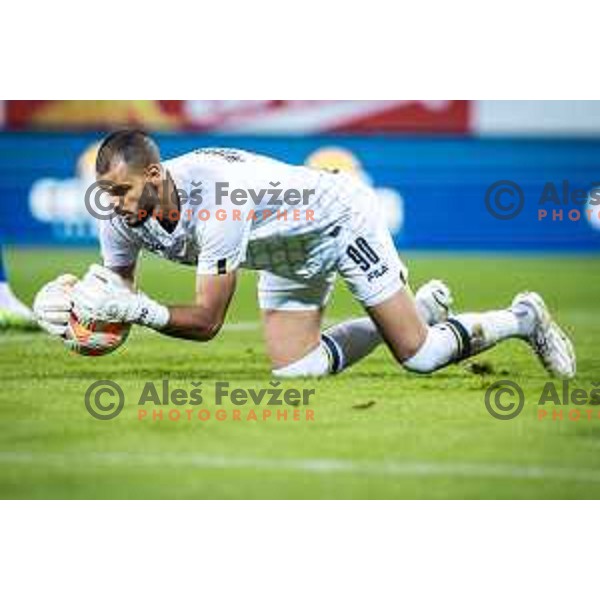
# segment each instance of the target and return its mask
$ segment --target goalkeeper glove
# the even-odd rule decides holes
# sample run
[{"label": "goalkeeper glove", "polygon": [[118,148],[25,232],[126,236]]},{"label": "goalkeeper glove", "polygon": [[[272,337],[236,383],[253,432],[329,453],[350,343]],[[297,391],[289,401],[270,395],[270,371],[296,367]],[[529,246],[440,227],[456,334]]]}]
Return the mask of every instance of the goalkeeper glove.
[{"label": "goalkeeper glove", "polygon": [[72,294],[73,310],[76,316],[83,322],[101,321],[106,322],[133,323],[159,330],[164,328],[169,323],[169,309],[140,292],[132,292],[117,274],[104,267],[97,265],[92,265],[82,280],[74,286]]},{"label": "goalkeeper glove", "polygon": [[51,335],[63,337],[66,335],[72,304],[71,295],[73,287],[78,281],[74,275],[69,274],[65,274],[48,283],[39,291],[34,300],[33,311],[36,318],[40,326]]}]

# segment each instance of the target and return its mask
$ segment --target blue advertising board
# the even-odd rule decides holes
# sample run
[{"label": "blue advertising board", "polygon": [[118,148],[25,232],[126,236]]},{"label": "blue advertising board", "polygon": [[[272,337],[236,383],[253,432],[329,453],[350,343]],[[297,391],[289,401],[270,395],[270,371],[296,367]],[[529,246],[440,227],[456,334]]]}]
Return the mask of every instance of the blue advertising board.
[{"label": "blue advertising board", "polygon": [[[324,152],[335,160],[340,152],[352,154],[353,168],[375,188],[385,206],[397,246],[401,249],[461,250],[527,250],[600,251],[600,141],[590,140],[432,139],[397,137],[252,137],[163,134],[156,136],[164,157],[168,158],[202,146],[238,147],[297,164],[304,163],[311,154],[322,148],[337,149]],[[102,136],[89,134],[0,133],[0,236],[4,242],[15,244],[96,244],[96,225],[85,209],[83,195],[93,178],[93,154],[85,151]]]}]

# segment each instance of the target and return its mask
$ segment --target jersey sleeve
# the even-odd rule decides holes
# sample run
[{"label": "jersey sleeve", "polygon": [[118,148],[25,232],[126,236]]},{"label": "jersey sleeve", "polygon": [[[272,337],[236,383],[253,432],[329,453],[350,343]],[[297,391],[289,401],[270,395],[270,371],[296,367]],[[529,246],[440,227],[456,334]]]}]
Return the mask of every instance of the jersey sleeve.
[{"label": "jersey sleeve", "polygon": [[104,266],[109,267],[123,267],[135,264],[140,250],[140,244],[135,240],[128,236],[117,228],[112,219],[108,220],[101,220],[99,224],[99,236],[101,252]]},{"label": "jersey sleeve", "polygon": [[228,273],[238,268],[245,259],[253,220],[248,210],[237,210],[238,219],[234,218],[234,211],[225,209],[225,219],[219,220],[216,216],[216,211],[212,211],[209,219],[202,223],[198,230],[198,240],[200,249],[198,257],[197,273],[201,275],[216,275]]}]

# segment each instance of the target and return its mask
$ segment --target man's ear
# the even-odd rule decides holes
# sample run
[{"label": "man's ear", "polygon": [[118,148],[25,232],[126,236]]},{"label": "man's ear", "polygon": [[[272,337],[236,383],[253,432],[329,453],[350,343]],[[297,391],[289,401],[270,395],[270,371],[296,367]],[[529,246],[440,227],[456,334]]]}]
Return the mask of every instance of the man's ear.
[{"label": "man's ear", "polygon": [[152,164],[145,168],[145,174],[148,179],[152,184],[157,185],[160,183],[162,176],[162,171],[159,163],[155,163],[157,164]]}]

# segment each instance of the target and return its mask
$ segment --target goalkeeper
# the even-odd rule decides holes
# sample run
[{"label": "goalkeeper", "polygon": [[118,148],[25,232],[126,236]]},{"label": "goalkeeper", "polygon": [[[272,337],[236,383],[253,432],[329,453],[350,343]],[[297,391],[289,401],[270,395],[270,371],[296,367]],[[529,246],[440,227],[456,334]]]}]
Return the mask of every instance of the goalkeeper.
[{"label": "goalkeeper", "polygon": [[[35,311],[42,326],[56,335],[69,337],[67,318],[71,308],[83,320],[140,324],[170,336],[201,341],[211,340],[219,333],[235,290],[239,268],[248,268],[260,271],[258,296],[273,373],[277,377],[320,376],[341,372],[367,355],[383,341],[397,362],[413,372],[430,373],[486,350],[507,339],[518,338],[528,344],[551,374],[566,378],[575,376],[575,354],[569,338],[553,319],[540,295],[529,292],[517,294],[509,307],[485,312],[448,315],[448,289],[435,283],[424,291],[425,304],[411,294],[406,267],[399,257],[371,188],[350,176],[290,165],[241,150],[203,149],[163,162],[155,142],[143,132],[124,130],[108,136],[100,147],[96,163],[96,178],[113,202],[117,216],[101,222],[100,236],[104,267],[93,269],[86,281],[71,288],[55,282],[46,287],[36,298]],[[146,249],[168,260],[196,266],[196,303],[185,305],[165,306],[139,292],[110,284],[113,277],[123,278],[133,289],[139,250]],[[364,318],[354,319],[322,331],[323,316],[336,276],[340,276],[368,314]],[[259,192],[266,189],[309,190],[311,219],[283,219]],[[245,203],[230,195],[224,199],[215,192],[225,181],[231,190],[250,190]],[[202,210],[187,212],[185,204],[202,182]],[[226,219],[213,218],[223,208]],[[430,308],[439,309],[434,315],[428,314]]]}]

